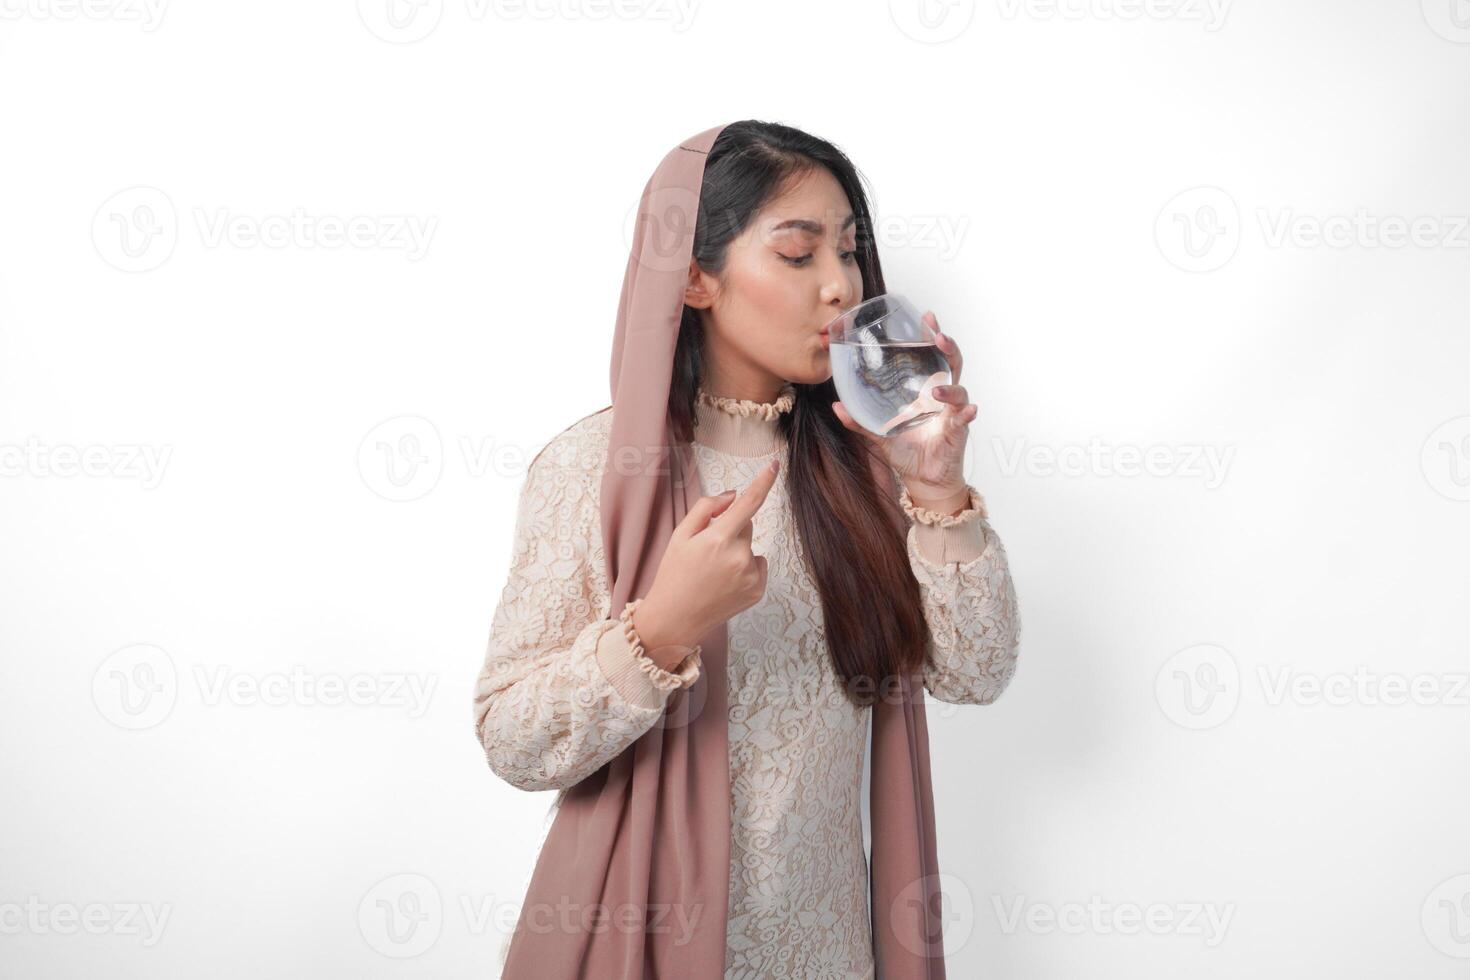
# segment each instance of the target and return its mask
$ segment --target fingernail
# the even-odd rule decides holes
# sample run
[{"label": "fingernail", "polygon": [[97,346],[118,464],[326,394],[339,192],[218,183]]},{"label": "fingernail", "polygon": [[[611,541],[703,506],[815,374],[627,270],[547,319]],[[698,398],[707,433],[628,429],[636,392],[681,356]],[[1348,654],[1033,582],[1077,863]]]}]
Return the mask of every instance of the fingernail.
[{"label": "fingernail", "polygon": [[769,469],[773,472],[779,472],[779,459],[773,459],[769,465]]}]

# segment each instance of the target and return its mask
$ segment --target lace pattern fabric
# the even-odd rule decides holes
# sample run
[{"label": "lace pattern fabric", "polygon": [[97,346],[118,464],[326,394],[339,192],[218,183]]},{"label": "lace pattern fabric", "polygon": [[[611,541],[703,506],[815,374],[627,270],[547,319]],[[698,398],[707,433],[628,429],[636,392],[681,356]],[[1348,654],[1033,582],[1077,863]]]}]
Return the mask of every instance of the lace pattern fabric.
[{"label": "lace pattern fabric", "polygon": [[[767,591],[759,603],[729,620],[727,670],[731,796],[731,857],[725,976],[736,980],[770,977],[873,977],[860,794],[869,712],[848,702],[829,659],[818,591],[807,570],[784,482],[779,479],[752,523],[752,550],[768,559]],[[610,614],[599,525],[600,462],[605,459],[611,411],[586,417],[556,437],[533,467],[521,497],[510,574],[500,598],[475,698],[476,729],[491,769],[511,784],[529,790],[565,788],[594,772],[653,726],[671,690],[697,677],[697,654],[685,660],[683,676],[659,671],[651,662],[626,669],[640,647]],[[988,704],[1000,695],[1014,674],[1019,636],[1018,607],[1003,548],[972,489],[972,507],[956,516],[908,508],[907,549],[934,641],[924,683],[931,696],[951,703]],[[746,486],[769,457],[736,455],[696,442],[696,459],[704,494]],[[975,552],[965,560],[943,561],[944,537]],[[741,411],[738,403],[701,400],[702,411]],[[778,411],[745,414],[774,426]],[[561,793],[545,818],[550,827]],[[623,664],[618,685],[608,679]]]}]

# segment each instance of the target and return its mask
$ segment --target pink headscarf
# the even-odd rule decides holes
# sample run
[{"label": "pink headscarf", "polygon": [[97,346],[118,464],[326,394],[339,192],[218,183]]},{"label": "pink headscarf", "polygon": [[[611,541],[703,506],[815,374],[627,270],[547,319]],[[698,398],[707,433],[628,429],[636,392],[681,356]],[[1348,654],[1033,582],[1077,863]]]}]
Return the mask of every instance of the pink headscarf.
[{"label": "pink headscarf", "polygon": [[[659,722],[616,758],[566,792],[538,857],[502,973],[504,980],[722,980],[725,956],[730,849],[726,668],[727,626],[722,623],[700,638],[702,671],[693,687],[674,691]],[[668,417],[668,400],[705,162],[723,124],[686,140],[667,154],[644,188],[619,306],[611,361],[612,424],[601,490],[601,517],[614,617],[629,600],[646,595],[674,528],[701,494],[693,453],[675,439]],[[870,899],[875,959],[879,980],[941,980],[945,977],[928,745],[921,675],[912,674],[880,686],[873,708],[870,803],[871,823]],[[893,476],[874,456],[874,479],[891,508],[896,534],[906,525],[891,488]],[[561,924],[569,908],[572,931],[546,927],[547,920]],[[642,921],[630,929],[625,915],[635,907]],[[692,941],[677,925],[694,922]]]}]

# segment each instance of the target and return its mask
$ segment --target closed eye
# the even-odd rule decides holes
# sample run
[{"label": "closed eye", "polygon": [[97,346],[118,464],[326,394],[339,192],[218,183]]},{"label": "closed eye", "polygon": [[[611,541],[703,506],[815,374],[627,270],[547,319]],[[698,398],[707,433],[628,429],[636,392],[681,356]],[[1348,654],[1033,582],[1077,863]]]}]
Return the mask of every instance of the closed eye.
[{"label": "closed eye", "polygon": [[[778,252],[777,253],[784,261],[793,266],[799,267],[807,265],[813,256],[813,253],[808,253],[804,255],[796,257],[791,257]],[[842,261],[850,264],[855,262],[856,250],[838,252]]]}]

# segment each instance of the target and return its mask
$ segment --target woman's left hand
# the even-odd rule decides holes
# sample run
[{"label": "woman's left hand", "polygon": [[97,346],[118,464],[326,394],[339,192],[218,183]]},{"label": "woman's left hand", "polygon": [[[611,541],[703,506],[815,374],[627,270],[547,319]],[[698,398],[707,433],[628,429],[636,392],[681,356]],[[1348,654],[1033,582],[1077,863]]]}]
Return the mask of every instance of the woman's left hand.
[{"label": "woman's left hand", "polygon": [[923,318],[934,332],[939,349],[949,364],[952,383],[930,388],[931,397],[943,404],[939,416],[893,437],[879,437],[857,424],[841,401],[833,402],[833,411],[845,427],[859,434],[879,453],[898,474],[914,503],[921,506],[928,504],[943,505],[949,510],[956,510],[967,505],[967,482],[964,475],[964,457],[969,423],[978,415],[978,406],[969,402],[966,389],[958,384],[964,360],[953,338],[941,332],[933,312],[927,311]]}]

